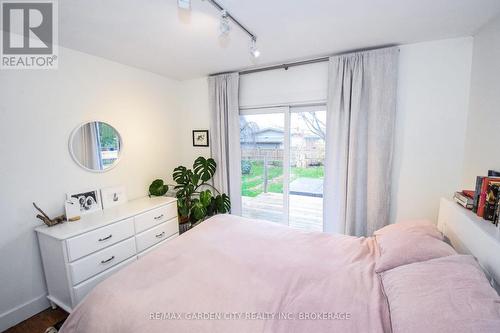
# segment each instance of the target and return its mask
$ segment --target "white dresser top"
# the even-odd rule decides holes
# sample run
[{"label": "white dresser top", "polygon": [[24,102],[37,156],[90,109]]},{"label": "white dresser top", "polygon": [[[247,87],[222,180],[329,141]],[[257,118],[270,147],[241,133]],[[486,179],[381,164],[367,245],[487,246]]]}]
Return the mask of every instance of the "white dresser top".
[{"label": "white dresser top", "polygon": [[145,212],[170,203],[176,202],[177,198],[167,197],[146,197],[130,201],[122,205],[106,209],[101,211],[83,215],[80,220],[72,222],[66,222],[50,227],[43,225],[35,228],[35,231],[60,240],[66,239],[119,221]]}]

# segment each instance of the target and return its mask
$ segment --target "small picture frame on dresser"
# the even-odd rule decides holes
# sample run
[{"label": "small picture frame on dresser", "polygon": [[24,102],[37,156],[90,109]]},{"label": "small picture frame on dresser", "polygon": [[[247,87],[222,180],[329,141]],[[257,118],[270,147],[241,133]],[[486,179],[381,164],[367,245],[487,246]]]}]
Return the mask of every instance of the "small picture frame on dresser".
[{"label": "small picture frame on dresser", "polygon": [[192,137],[194,147],[209,147],[209,131],[207,130],[193,130],[192,133],[193,139]]},{"label": "small picture frame on dresser", "polygon": [[97,189],[93,190],[85,191],[84,192],[70,193],[67,194],[67,199],[76,198],[78,202],[80,215],[83,215],[102,210],[101,198],[100,191]]},{"label": "small picture frame on dresser", "polygon": [[127,202],[128,200],[125,186],[115,186],[101,189],[101,193],[102,203],[103,209],[105,209],[116,206],[121,205]]}]

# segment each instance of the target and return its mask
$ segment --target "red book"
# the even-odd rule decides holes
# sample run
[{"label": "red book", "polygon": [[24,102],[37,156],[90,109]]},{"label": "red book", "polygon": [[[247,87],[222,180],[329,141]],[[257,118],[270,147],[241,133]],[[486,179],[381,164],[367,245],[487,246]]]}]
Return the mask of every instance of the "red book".
[{"label": "red book", "polygon": [[478,216],[483,217],[484,215],[484,211],[487,194],[489,185],[492,183],[496,183],[500,184],[500,178],[494,177],[488,177],[483,179],[480,195],[477,213]]},{"label": "red book", "polygon": [[475,191],[473,190],[463,190],[462,193],[466,196],[473,199],[474,197]]}]

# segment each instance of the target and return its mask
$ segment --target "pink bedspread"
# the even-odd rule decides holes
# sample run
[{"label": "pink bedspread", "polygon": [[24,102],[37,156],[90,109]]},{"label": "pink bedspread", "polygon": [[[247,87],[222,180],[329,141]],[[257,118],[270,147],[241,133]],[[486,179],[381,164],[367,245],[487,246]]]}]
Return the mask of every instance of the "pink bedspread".
[{"label": "pink bedspread", "polygon": [[96,287],[68,318],[62,329],[62,333],[137,332],[165,333],[170,332],[332,332],[391,332],[387,303],[381,290],[379,278],[374,272],[374,262],[378,251],[373,238],[360,238],[311,232],[303,232],[266,222],[245,219],[228,215],[220,215],[204,222],[192,230],[154,251],[112,276]]}]

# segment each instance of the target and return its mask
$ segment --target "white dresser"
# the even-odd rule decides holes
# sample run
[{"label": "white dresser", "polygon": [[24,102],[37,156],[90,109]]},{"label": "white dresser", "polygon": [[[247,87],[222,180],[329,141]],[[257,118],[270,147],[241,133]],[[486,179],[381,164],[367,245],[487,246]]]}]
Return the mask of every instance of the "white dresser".
[{"label": "white dresser", "polygon": [[69,312],[99,283],[121,268],[138,259],[151,250],[169,240],[179,235],[176,199],[164,197],[147,197],[131,201],[126,204],[83,216],[81,220],[74,222],[67,222],[52,227],[42,226],[36,228],[48,290],[48,298],[52,305],[56,304],[65,310]]}]

